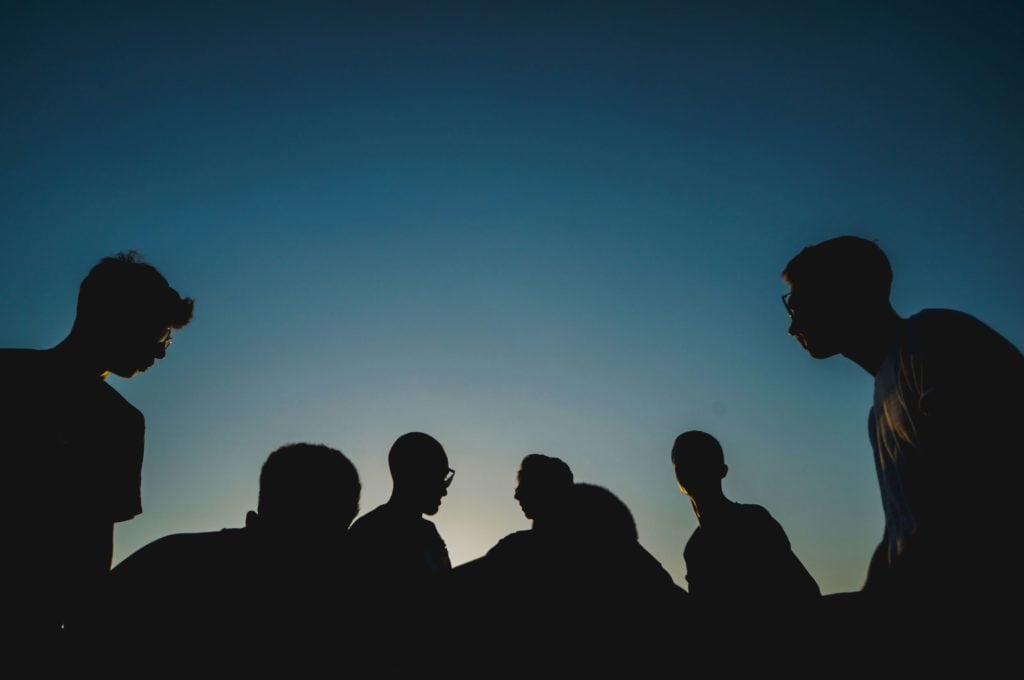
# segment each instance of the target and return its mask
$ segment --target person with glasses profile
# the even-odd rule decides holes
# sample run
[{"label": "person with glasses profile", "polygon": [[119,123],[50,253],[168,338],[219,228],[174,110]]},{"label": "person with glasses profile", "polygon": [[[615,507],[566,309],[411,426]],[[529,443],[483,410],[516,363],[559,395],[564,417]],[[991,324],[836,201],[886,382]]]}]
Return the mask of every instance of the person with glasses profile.
[{"label": "person with glasses profile", "polygon": [[861,367],[874,378],[874,398],[867,422],[885,519],[883,537],[873,555],[862,591],[833,597],[831,609],[841,602],[843,613],[872,619],[871,636],[908,641],[908,631],[934,648],[938,640],[971,636],[989,646],[1000,607],[1015,615],[1015,599],[1006,595],[1016,588],[1007,570],[1016,563],[1014,535],[1019,527],[1013,478],[1000,468],[1020,456],[1022,447],[1019,422],[1024,410],[1024,356],[1007,339],[977,319],[962,312],[945,309],[927,309],[908,317],[899,316],[890,303],[892,271],[888,258],[875,242],[852,236],[841,236],[804,248],[786,266],[781,276],[791,289],[782,299],[790,319],[789,331],[812,357],[820,359],[841,354]]},{"label": "person with glasses profile", "polygon": [[48,635],[69,627],[91,606],[90,601],[111,567],[114,525],[141,514],[141,477],[145,424],[143,415],[105,380],[111,374],[127,379],[143,372],[167,354],[172,331],[190,323],[194,300],[181,297],[155,268],[131,251],[103,258],[80,283],[75,321],[65,340],[47,350],[0,349],[0,373],[4,375],[6,396],[0,415],[5,471],[4,516],[11,520],[3,542],[5,553],[11,556],[4,568],[6,626],[29,636]]},{"label": "person with glasses profile", "polygon": [[361,517],[352,526],[350,535],[353,554],[361,569],[368,589],[376,592],[381,602],[389,605],[381,609],[407,609],[417,606],[436,584],[436,577],[451,570],[452,566],[446,546],[434,524],[422,515],[436,515],[454,477],[445,450],[436,439],[422,432],[410,432],[399,437],[390,448],[388,461],[394,487],[389,500]]}]

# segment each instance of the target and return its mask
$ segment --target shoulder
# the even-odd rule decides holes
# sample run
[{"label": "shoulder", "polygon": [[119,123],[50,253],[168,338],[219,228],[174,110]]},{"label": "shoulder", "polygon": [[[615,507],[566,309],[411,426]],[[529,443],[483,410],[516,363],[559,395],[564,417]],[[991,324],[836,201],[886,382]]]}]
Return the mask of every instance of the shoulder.
[{"label": "shoulder", "polygon": [[988,325],[973,316],[960,311],[945,309],[926,309],[907,318],[904,344],[912,348],[917,347],[928,349],[976,349],[980,347],[1012,349],[1019,357],[1019,351],[1005,338]]},{"label": "shoulder", "polygon": [[785,533],[781,526],[765,507],[755,504],[737,504],[736,511],[744,526],[751,532],[765,538],[776,538],[780,536],[785,539]]},{"label": "shoulder", "polygon": [[388,509],[386,503],[366,513],[354,521],[349,530],[352,537],[357,537],[367,532],[373,532],[392,525],[392,517]]},{"label": "shoulder", "polygon": [[47,351],[30,349],[0,348],[0,369],[7,383],[22,381],[45,372],[52,362],[48,361]]},{"label": "shoulder", "polygon": [[970,315],[958,311],[942,309],[927,309],[907,318],[905,330],[896,354],[891,355],[899,372],[912,375],[911,385],[932,385],[946,383],[984,386],[994,379],[1014,385],[1024,378],[1024,357],[1016,346],[989,326]]},{"label": "shoulder", "polygon": [[116,577],[143,572],[174,569],[183,562],[191,561],[200,553],[206,552],[225,541],[221,532],[204,532],[200,533],[186,533],[167,535],[144,546],[121,562],[112,570],[112,574]]},{"label": "shoulder", "polygon": [[491,548],[488,554],[520,549],[528,547],[533,545],[534,533],[530,530],[522,530],[510,534],[499,540],[497,544]]},{"label": "shoulder", "polygon": [[971,329],[988,329],[985,324],[973,316],[957,310],[938,308],[928,308],[922,310],[906,319],[910,327],[928,330],[933,329]]},{"label": "shoulder", "polygon": [[737,503],[734,509],[737,515],[746,521],[766,523],[775,521],[769,511],[765,508],[757,504],[743,504]]}]

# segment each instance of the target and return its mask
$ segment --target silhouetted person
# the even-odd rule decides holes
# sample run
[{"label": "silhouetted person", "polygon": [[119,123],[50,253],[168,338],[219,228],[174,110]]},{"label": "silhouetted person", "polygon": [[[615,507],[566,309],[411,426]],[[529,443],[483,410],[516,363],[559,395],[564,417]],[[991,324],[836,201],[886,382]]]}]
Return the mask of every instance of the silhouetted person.
[{"label": "silhouetted person", "polygon": [[758,505],[737,503],[727,498],[722,489],[722,481],[728,471],[720,443],[708,433],[690,430],[676,438],[670,455],[679,487],[689,498],[699,525],[687,542],[684,553],[690,595],[701,616],[730,624],[739,616],[759,618],[808,607],[817,603],[820,593],[817,584],[793,552],[784,530],[765,508]]},{"label": "silhouetted person", "polygon": [[534,530],[543,530],[547,524],[557,520],[558,515],[563,511],[567,495],[574,482],[573,473],[567,464],[561,459],[540,454],[528,454],[522,461],[517,476],[517,485],[513,496],[518,502],[525,516],[532,521]]},{"label": "silhouetted person", "polygon": [[788,330],[815,359],[843,355],[874,376],[874,401],[868,423],[885,518],[884,535],[871,561],[860,602],[883,609],[874,618],[875,626],[892,625],[874,634],[905,637],[908,630],[955,636],[993,634],[998,610],[1016,616],[1015,575],[1009,575],[1019,514],[1012,479],[1003,466],[1021,454],[1020,416],[1024,411],[1024,358],[1016,347],[980,321],[962,312],[932,308],[903,319],[889,302],[892,274],[888,258],[874,242],[845,235],[803,249],[786,267],[782,275],[791,291],[782,297],[792,321]]},{"label": "silhouetted person", "polygon": [[531,554],[540,548],[536,544],[538,532],[550,534],[558,532],[561,516],[565,511],[565,505],[573,486],[573,473],[567,464],[559,458],[538,454],[528,454],[522,461],[517,476],[517,484],[514,495],[527,519],[532,520],[532,530],[515,532],[504,538],[487,553],[488,557],[519,562],[534,559]]},{"label": "silhouetted person", "polygon": [[656,559],[640,545],[638,531],[632,513],[620,499],[606,488],[586,483],[575,483],[568,494],[564,511],[559,517],[560,547],[564,564],[573,564],[574,582],[594,592],[580,592],[580,605],[589,607],[588,603],[594,603],[599,607],[609,606],[613,609],[624,607],[633,609],[640,604],[636,597],[640,593],[668,592],[679,595],[683,593]]},{"label": "silhouetted person", "polygon": [[690,626],[688,598],[654,556],[641,545],[635,521],[628,507],[608,489],[591,484],[575,483],[567,500],[563,538],[553,558],[549,573],[553,587],[548,591],[552,602],[557,600],[561,614],[550,614],[554,633],[572,639],[577,661],[598,648],[611,660],[632,662],[638,675],[646,675],[665,666],[656,660],[666,653],[674,657],[680,652],[680,640],[687,639]]},{"label": "silhouetted person", "polygon": [[[535,522],[534,529],[510,534],[483,557],[455,569],[454,578],[461,615],[455,622],[456,636],[496,657],[501,656],[503,667],[534,673],[541,666],[546,674],[600,670],[605,661],[630,664],[637,675],[644,675],[643,669],[662,668],[662,656],[678,654],[679,640],[687,638],[686,596],[654,557],[641,546],[632,514],[622,501],[604,487],[572,482],[568,466],[554,458],[532,455],[524,459],[516,495]],[[506,653],[509,638],[518,640],[513,654]]]},{"label": "silhouetted person", "polygon": [[178,648],[197,655],[211,645],[248,666],[283,653],[294,644],[329,633],[338,645],[352,631],[362,612],[347,550],[347,530],[357,513],[361,487],[357,471],[348,458],[339,451],[323,445],[302,443],[282,446],[270,454],[260,472],[257,510],[248,512],[244,527],[211,532],[170,535],[150,543],[121,562],[111,573],[110,631],[119,639],[127,637],[144,652]]},{"label": "silhouetted person", "polygon": [[[415,432],[401,435],[390,448],[388,460],[394,488],[389,500],[361,517],[353,524],[351,532],[353,547],[363,571],[367,591],[375,594],[379,601],[381,615],[390,616],[392,611],[404,613],[424,607],[423,597],[433,596],[438,576],[452,570],[446,546],[433,523],[422,516],[436,514],[454,476],[445,451],[437,440],[424,433]],[[398,625],[414,625],[412,621],[402,616],[395,616]]]},{"label": "silhouetted person", "polygon": [[538,454],[528,454],[520,463],[514,495],[527,519],[532,520],[532,529],[514,532],[503,538],[482,557],[456,567],[451,584],[453,596],[460,601],[472,626],[487,614],[487,610],[498,610],[497,616],[506,617],[505,608],[511,606],[538,587],[537,583],[544,581],[550,568],[549,559],[563,535],[565,507],[573,488],[573,473],[567,464],[559,458]]},{"label": "silhouetted person", "polygon": [[102,259],[80,284],[75,321],[67,338],[49,350],[0,349],[0,372],[4,376],[6,395],[0,418],[6,481],[3,504],[8,522],[4,546],[4,626],[30,636],[71,626],[110,570],[114,523],[133,518],[141,512],[140,483],[145,428],[143,415],[104,380],[110,373],[129,379],[165,356],[173,331],[186,325],[192,317],[193,300],[181,297],[155,268],[141,261],[133,251]]}]

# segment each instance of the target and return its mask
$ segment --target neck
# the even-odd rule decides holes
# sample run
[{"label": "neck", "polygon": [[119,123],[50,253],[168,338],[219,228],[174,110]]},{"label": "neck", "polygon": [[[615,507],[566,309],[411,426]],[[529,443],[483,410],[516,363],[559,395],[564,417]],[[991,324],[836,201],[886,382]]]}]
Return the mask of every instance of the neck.
[{"label": "neck", "polygon": [[698,497],[690,494],[690,501],[699,524],[703,525],[708,522],[714,523],[717,517],[721,515],[723,511],[730,507],[733,503],[724,494],[719,488],[700,493]]},{"label": "neck", "polygon": [[849,349],[841,353],[873,376],[877,375],[888,351],[903,332],[905,321],[889,305],[876,317],[865,322],[861,327],[862,331]]},{"label": "neck", "polygon": [[80,335],[73,330],[61,343],[50,350],[72,369],[73,371],[105,379],[110,372],[102,367],[103,362],[99,358],[93,344],[84,341]]},{"label": "neck", "polygon": [[423,513],[418,508],[411,500],[408,496],[402,494],[398,489],[394,489],[387,504],[400,513],[412,517],[421,517]]}]

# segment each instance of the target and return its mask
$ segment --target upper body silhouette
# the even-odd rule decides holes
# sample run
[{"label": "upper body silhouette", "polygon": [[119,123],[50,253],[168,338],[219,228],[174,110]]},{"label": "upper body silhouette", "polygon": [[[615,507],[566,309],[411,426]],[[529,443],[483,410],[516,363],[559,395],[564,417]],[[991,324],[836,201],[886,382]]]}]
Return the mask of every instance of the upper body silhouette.
[{"label": "upper body silhouette", "polygon": [[114,523],[130,519],[142,511],[140,488],[145,426],[143,415],[104,380],[110,373],[129,379],[164,357],[173,331],[191,320],[193,301],[179,296],[159,272],[132,253],[122,253],[99,262],[81,283],[75,321],[66,339],[49,350],[0,349],[0,371],[5,375],[8,397],[0,414],[9,483],[3,500],[7,516],[16,519],[5,540],[6,617],[7,625],[31,635],[73,626],[74,620],[96,604],[90,601],[111,566]]},{"label": "upper body silhouette", "polygon": [[775,614],[778,607],[791,610],[817,603],[820,593],[817,584],[793,552],[788,538],[779,523],[762,506],[736,503],[727,498],[722,489],[722,481],[728,471],[719,442],[709,434],[697,430],[681,434],[674,442],[671,457],[679,487],[689,498],[699,524],[687,543],[684,553],[687,569],[687,580],[692,601],[707,617],[728,618],[737,615],[760,616]]},{"label": "upper body silhouette", "polygon": [[[355,466],[339,451],[320,444],[290,444],[273,451],[261,468],[257,511],[247,513],[245,527],[212,532],[170,535],[148,544],[118,564],[110,576],[111,603],[107,628],[119,637],[127,636],[147,651],[196,645],[223,645],[231,641],[252,645],[256,641],[285,646],[328,632],[336,638],[351,634],[362,610],[346,540],[348,528],[358,509],[360,482]],[[265,657],[274,648],[265,648],[260,653]]]},{"label": "upper body silhouette", "polygon": [[404,649],[410,658],[432,650],[443,632],[440,621],[446,608],[439,599],[443,578],[452,568],[446,545],[432,522],[422,516],[437,513],[454,475],[443,447],[436,439],[424,433],[414,432],[400,436],[391,447],[388,460],[393,482],[393,490],[389,501],[362,516],[352,526],[351,543],[359,574],[358,578],[367,599],[375,603],[366,622],[368,629],[382,631],[394,646]]},{"label": "upper body silhouette", "polygon": [[666,648],[665,644],[686,628],[685,622],[669,629],[663,626],[663,618],[681,615],[686,593],[676,586],[658,561],[640,545],[634,519],[625,504],[605,488],[573,482],[572,472],[560,459],[534,454],[523,460],[515,495],[534,528],[506,536],[483,557],[456,568],[452,581],[453,600],[458,608],[455,630],[476,647],[499,655],[511,636],[523,638],[511,663],[530,669],[541,663],[551,672],[578,671],[597,659],[592,650],[601,649],[600,658],[635,664],[641,660],[653,663]]},{"label": "upper body silhouette", "polygon": [[447,456],[440,442],[426,434],[414,432],[399,437],[389,452],[389,464],[393,481],[393,490],[389,501],[359,518],[352,526],[352,539],[360,558],[379,579],[393,580],[395,586],[413,585],[452,568],[447,549],[434,524],[422,516],[437,514],[454,474],[449,465]]},{"label": "upper body silhouette", "polygon": [[[787,264],[782,276],[791,288],[784,300],[791,319],[789,331],[815,359],[842,354],[874,377],[874,397],[867,421],[885,519],[884,535],[872,558],[863,592],[867,600],[887,609],[882,618],[946,635],[939,628],[963,633],[994,630],[991,607],[1013,608],[1012,541],[1007,540],[1019,518],[1011,476],[1000,471],[1000,461],[1014,458],[1022,448],[1017,422],[1024,409],[1024,357],[1009,341],[974,317],[953,310],[926,310],[904,319],[889,303],[892,273],[888,258],[874,242],[845,235],[805,248]],[[942,625],[951,615],[958,625]]]},{"label": "upper body silhouette", "polygon": [[519,571],[517,578],[523,578],[522,569],[530,569],[545,558],[545,540],[558,540],[559,527],[565,507],[573,486],[573,473],[567,464],[559,458],[536,454],[528,454],[522,461],[517,476],[517,484],[514,494],[526,518],[532,520],[532,529],[515,532],[500,540],[487,554],[487,565],[491,570]]},{"label": "upper body silhouette", "polygon": [[557,637],[560,630],[576,637],[575,645],[580,655],[595,645],[608,651],[609,657],[639,663],[644,659],[655,659],[670,649],[678,651],[678,639],[689,631],[689,598],[684,590],[678,587],[657,559],[641,545],[635,520],[625,503],[605,487],[576,482],[568,495],[560,529],[561,540],[554,546],[548,568],[548,580],[537,592],[546,596],[546,601],[558,605],[547,612],[549,630]]}]

